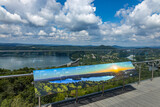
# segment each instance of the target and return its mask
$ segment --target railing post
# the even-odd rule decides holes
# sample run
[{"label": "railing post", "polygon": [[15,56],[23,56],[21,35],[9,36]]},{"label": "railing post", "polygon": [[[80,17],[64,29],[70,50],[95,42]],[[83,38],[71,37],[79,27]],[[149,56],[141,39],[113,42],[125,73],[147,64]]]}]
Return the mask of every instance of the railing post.
[{"label": "railing post", "polygon": [[76,88],[76,104],[78,101],[78,88]]},{"label": "railing post", "polygon": [[39,107],[41,107],[41,97],[40,96],[38,97]]},{"label": "railing post", "polygon": [[99,91],[99,83],[98,85],[98,93]]},{"label": "railing post", "polygon": [[104,94],[104,82],[102,85],[102,97]]},{"label": "railing post", "polygon": [[152,75],[151,82],[153,80],[154,74],[154,63],[152,61]]},{"label": "railing post", "polygon": [[123,92],[125,88],[125,81],[124,72],[123,74]]},{"label": "railing post", "polygon": [[141,67],[142,65],[140,63],[139,68],[139,79],[138,84],[140,84],[141,78]]}]

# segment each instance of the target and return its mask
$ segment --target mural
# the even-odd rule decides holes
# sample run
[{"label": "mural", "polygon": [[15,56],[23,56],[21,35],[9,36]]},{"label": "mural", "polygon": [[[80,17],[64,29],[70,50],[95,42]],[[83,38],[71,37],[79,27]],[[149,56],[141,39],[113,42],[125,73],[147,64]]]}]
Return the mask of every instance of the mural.
[{"label": "mural", "polygon": [[51,94],[68,91],[77,88],[82,88],[91,86],[102,83],[115,78],[119,78],[120,76],[125,75],[125,77],[133,76],[135,72],[135,69],[131,62],[121,62],[119,63],[102,64],[94,65],[82,66],[72,67],[60,68],[41,70],[36,70],[33,72],[34,76],[34,80],[35,90],[36,96],[39,96]]}]

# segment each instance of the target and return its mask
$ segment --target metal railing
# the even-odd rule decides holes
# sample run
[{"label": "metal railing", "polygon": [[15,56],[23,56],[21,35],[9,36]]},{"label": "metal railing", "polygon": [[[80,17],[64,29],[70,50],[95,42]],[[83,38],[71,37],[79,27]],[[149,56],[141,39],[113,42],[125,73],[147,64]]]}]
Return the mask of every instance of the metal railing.
[{"label": "metal railing", "polygon": [[[137,62],[133,62],[133,65],[136,67],[140,66],[139,67],[139,72],[141,69],[141,64],[143,64],[152,65],[152,69],[155,65],[156,66],[160,67],[160,59],[157,59],[157,60],[143,61]],[[10,78],[17,77],[30,76],[34,74],[32,73],[28,73],[30,74],[22,74],[14,75],[0,76],[0,79],[6,78]],[[153,72],[153,70],[151,71]],[[152,73],[152,74],[153,74],[154,73]],[[152,76],[153,78],[153,75]]]},{"label": "metal railing", "polygon": [[[150,77],[151,81],[152,81],[154,77],[154,69],[153,68],[155,67],[160,68],[160,59],[156,59],[158,60],[143,61],[139,62],[133,62],[133,63],[136,68],[137,70],[138,68],[138,84],[140,84],[142,73],[142,67],[143,65],[147,65],[147,66],[152,68],[151,75],[151,79]],[[27,74],[20,74],[14,75],[0,76],[0,79],[13,78],[17,77],[32,76],[33,74],[34,73],[31,73]],[[76,90],[76,101],[78,101],[78,90]],[[41,99],[40,96],[38,102],[39,100],[39,107],[41,106]],[[103,94],[104,92],[104,85],[103,83],[102,92]],[[124,81],[123,83],[123,89],[124,87]]]}]

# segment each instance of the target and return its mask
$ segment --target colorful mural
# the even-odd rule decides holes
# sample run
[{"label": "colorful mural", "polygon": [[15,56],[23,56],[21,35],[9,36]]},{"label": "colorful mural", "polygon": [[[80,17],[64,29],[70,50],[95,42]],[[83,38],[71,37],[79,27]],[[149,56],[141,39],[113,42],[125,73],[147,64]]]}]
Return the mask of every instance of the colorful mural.
[{"label": "colorful mural", "polygon": [[[35,88],[36,96],[51,94],[57,93],[58,92],[62,92],[74,89],[78,87],[78,88],[82,88],[85,87],[85,84],[89,84],[89,83],[93,85],[93,83],[105,81],[115,78],[120,74],[124,72],[130,76],[130,74],[132,74],[135,69],[131,62],[121,62],[119,63],[102,64],[94,65],[82,66],[72,67],[60,68],[41,70],[36,70],[32,73],[34,74]],[[72,88],[71,86],[72,83]]]}]

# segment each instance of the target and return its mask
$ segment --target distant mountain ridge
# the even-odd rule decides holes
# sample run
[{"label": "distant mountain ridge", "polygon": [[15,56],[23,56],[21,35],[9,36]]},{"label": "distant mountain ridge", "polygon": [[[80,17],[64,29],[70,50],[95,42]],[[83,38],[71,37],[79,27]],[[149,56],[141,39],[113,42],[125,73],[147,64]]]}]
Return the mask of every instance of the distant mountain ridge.
[{"label": "distant mountain ridge", "polygon": [[102,45],[98,46],[89,46],[91,45],[87,46],[89,45],[85,46],[81,46],[67,45],[54,45],[50,44],[52,45],[48,44],[28,44],[12,43],[0,43],[0,50],[83,50],[88,49],[86,50],[101,49],[117,49],[111,46],[106,46]]},{"label": "distant mountain ridge", "polygon": [[140,49],[138,48],[143,49],[156,48],[154,49],[158,48],[159,50],[160,46],[127,46],[129,47],[121,46],[113,45],[112,47],[119,49]]},{"label": "distant mountain ridge", "polygon": [[32,47],[32,48],[29,48],[29,49],[33,49],[34,48],[33,47],[40,47],[41,45],[44,49],[44,47],[71,47],[69,48],[73,47],[71,48],[76,47],[80,47],[78,48],[83,47],[87,47],[93,49],[93,48],[104,49],[140,49],[138,48],[143,49],[147,49],[151,48],[158,49],[160,48],[160,46],[121,46],[115,45],[111,46],[107,45],[109,46],[102,45],[98,46],[90,45],[64,45],[50,44],[30,44],[16,43],[0,43],[0,48],[2,51],[2,47],[15,47],[14,50],[17,46],[17,50],[18,49],[21,49],[19,48],[18,47],[25,47],[25,48],[30,46],[31,47]]}]

